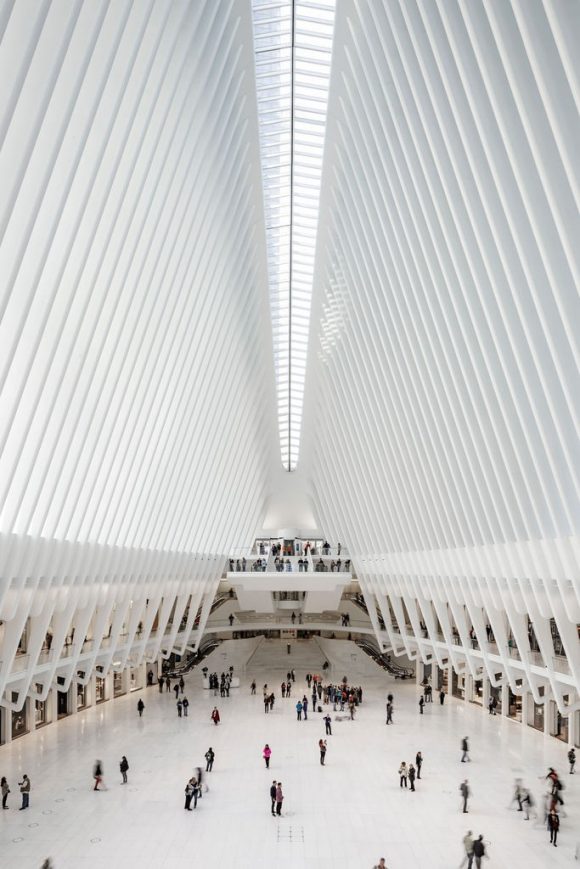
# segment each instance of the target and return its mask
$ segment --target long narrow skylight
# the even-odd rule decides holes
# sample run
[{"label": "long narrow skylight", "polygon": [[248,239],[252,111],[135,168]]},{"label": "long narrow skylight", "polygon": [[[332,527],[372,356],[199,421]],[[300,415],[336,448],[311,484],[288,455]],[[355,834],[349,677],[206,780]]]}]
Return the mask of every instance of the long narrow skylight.
[{"label": "long narrow skylight", "polygon": [[335,0],[253,0],[253,15],[258,107],[275,367],[278,398],[278,417],[282,463],[288,471],[294,470],[298,462],[302,419],[305,376],[323,153],[325,133],[335,8]]}]

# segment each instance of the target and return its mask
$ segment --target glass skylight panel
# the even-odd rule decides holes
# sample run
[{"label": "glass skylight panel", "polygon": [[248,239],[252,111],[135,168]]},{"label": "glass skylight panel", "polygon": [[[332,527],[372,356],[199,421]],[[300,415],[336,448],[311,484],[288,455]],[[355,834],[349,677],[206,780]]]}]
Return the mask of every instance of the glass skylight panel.
[{"label": "glass skylight panel", "polygon": [[267,253],[282,465],[293,471],[298,463],[315,253],[335,9],[335,0],[252,0],[258,113],[267,242]]}]

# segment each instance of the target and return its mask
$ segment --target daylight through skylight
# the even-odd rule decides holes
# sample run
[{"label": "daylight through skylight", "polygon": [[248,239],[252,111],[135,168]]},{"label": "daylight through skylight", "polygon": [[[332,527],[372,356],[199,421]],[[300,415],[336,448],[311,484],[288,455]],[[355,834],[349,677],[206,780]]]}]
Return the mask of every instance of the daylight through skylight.
[{"label": "daylight through skylight", "polygon": [[258,107],[275,369],[278,398],[278,418],[282,463],[287,470],[294,470],[298,462],[302,419],[305,376],[323,153],[325,133],[335,8],[335,0],[295,0],[253,0],[253,17]]}]

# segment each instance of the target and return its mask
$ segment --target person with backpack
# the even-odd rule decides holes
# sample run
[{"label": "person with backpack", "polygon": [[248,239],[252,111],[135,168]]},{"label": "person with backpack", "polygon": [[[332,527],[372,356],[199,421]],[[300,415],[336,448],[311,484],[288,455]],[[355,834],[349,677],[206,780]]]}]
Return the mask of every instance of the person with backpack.
[{"label": "person with backpack", "polygon": [[570,766],[569,774],[574,774],[574,769],[576,760],[576,756],[574,747],[571,747],[568,753],[568,759]]},{"label": "person with backpack", "polygon": [[215,754],[211,746],[205,754],[206,764],[206,772],[212,771],[214,761],[215,757]]},{"label": "person with backpack", "polygon": [[126,756],[122,756],[120,764],[120,771],[122,775],[122,784],[127,784],[127,773],[129,769],[129,765]]}]

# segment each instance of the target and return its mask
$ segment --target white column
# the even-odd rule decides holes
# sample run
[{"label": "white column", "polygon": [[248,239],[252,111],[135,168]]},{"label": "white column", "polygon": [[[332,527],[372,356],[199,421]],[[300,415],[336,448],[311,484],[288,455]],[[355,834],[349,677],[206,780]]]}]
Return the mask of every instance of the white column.
[{"label": "white column", "polygon": [[507,717],[509,712],[509,686],[504,675],[504,680],[501,687],[502,709],[502,715]]},{"label": "white column", "polygon": [[424,666],[423,662],[418,659],[416,661],[416,685],[420,686],[424,678]]},{"label": "white column", "polygon": [[491,693],[490,690],[490,680],[483,675],[482,678],[482,697],[483,707],[487,710],[490,700]]},{"label": "white column", "polygon": [[464,698],[465,702],[469,702],[472,700],[474,691],[474,680],[472,675],[465,673],[465,679]]},{"label": "white column", "polygon": [[522,724],[526,726],[528,725],[529,712],[530,706],[530,694],[523,685],[522,700]]},{"label": "white column", "polygon": [[545,698],[544,723],[544,735],[551,735],[552,713],[552,707],[551,703],[552,697],[552,693],[548,685],[546,685],[544,696]]}]

